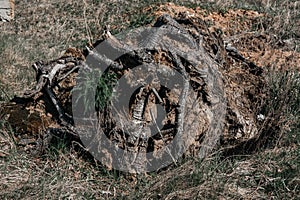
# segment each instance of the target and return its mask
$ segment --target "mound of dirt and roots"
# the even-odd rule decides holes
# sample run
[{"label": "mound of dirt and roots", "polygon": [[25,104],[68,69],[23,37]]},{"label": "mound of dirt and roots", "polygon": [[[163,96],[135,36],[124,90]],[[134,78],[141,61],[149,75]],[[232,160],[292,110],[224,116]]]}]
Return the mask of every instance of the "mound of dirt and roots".
[{"label": "mound of dirt and roots", "polygon": [[[255,31],[255,26],[268,26],[260,21],[266,14],[248,10],[229,10],[223,13],[208,12],[199,8],[193,9],[179,6],[169,3],[156,8],[154,14],[156,20],[153,24],[114,36],[108,30],[92,45],[81,50],[74,48],[67,49],[62,57],[51,61],[38,61],[32,65],[36,73],[36,84],[33,89],[27,91],[22,95],[0,105],[0,119],[5,120],[13,130],[12,138],[21,150],[24,150],[36,157],[42,156],[53,142],[54,138],[62,138],[69,141],[76,141],[86,154],[92,155],[109,169],[115,168],[119,170],[134,173],[154,171],[173,163],[172,168],[183,158],[195,158],[202,160],[210,154],[221,149],[225,155],[240,154],[252,152],[264,146],[267,139],[274,136],[281,127],[274,126],[270,133],[265,127],[270,121],[262,111],[269,94],[265,87],[268,81],[267,76],[270,69],[277,71],[299,70],[300,55],[287,40],[278,42],[277,36]],[[190,166],[186,163],[176,169],[179,173]],[[114,148],[106,148],[106,140],[113,142]],[[173,195],[184,197],[184,192],[190,194],[194,192],[185,191]],[[157,184],[153,187],[160,188]],[[154,165],[166,162],[158,166]]]},{"label": "mound of dirt and roots", "polygon": [[[34,90],[26,92],[23,97],[16,97],[9,103],[1,105],[1,118],[7,120],[17,134],[15,138],[17,143],[29,148],[40,154],[51,142],[52,135],[66,135],[78,139],[80,135],[74,126],[71,91],[76,86],[76,78],[80,69],[84,69],[93,60],[97,60],[95,65],[104,65],[108,67],[102,76],[104,81],[103,85],[98,85],[98,103],[98,118],[106,136],[116,143],[118,147],[128,150],[131,156],[136,155],[140,166],[145,166],[148,161],[146,154],[152,151],[155,158],[166,159],[163,155],[171,153],[162,147],[169,144],[177,136],[181,138],[182,142],[176,141],[176,154],[190,155],[203,158],[214,149],[220,148],[220,140],[223,147],[244,145],[249,142],[251,144],[260,139],[258,111],[256,107],[265,97],[261,88],[265,84],[264,69],[271,66],[275,63],[279,68],[288,60],[292,65],[299,61],[299,53],[271,49],[268,44],[271,39],[269,35],[253,33],[238,33],[239,26],[250,26],[262,14],[252,11],[239,10],[222,15],[216,14],[205,16],[203,10],[194,10],[175,6],[171,4],[167,7],[162,7],[155,13],[159,17],[151,29],[142,29],[136,32],[130,33],[122,40],[113,36],[108,32],[98,41],[93,45],[94,51],[89,48],[82,51],[72,48],[68,49],[63,57],[49,62],[38,62],[33,65],[36,72],[37,85]],[[134,93],[130,100],[129,115],[117,113],[118,117],[114,116],[112,104],[108,103],[112,91],[107,90],[107,86],[113,88],[113,81],[118,81],[122,77],[126,77],[122,85]],[[182,76],[181,88],[173,89],[168,88],[155,78],[162,75],[161,70],[168,74],[174,71]],[[153,130],[157,126],[154,115],[156,110],[155,105],[159,105],[166,113],[161,125],[162,129],[154,130],[155,135],[147,127],[151,125]],[[104,53],[106,51],[114,51],[122,55],[114,60]],[[141,66],[147,66],[146,72],[133,72],[135,67]],[[114,160],[113,155],[101,154],[101,160]],[[242,23],[234,19],[242,16],[248,16]],[[173,75],[167,75],[170,80],[180,78]],[[93,141],[90,145],[101,145],[101,142]],[[101,136],[97,136],[97,140],[103,140]],[[179,39],[173,38],[180,33]],[[95,135],[85,136],[92,139]],[[132,89],[138,86],[136,92]],[[145,80],[153,78],[151,82]],[[175,163],[175,158],[170,155]],[[248,51],[250,45],[252,51]],[[113,77],[110,81],[107,77]],[[125,98],[121,96],[114,98]],[[125,165],[129,163],[119,163]],[[148,35],[144,38],[139,38]]]}]

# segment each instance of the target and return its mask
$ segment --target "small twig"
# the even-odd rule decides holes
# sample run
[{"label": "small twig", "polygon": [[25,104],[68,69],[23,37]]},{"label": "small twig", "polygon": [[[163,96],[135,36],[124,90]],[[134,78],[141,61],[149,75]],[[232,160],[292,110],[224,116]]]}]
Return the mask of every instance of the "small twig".
[{"label": "small twig", "polygon": [[160,104],[163,104],[163,100],[162,99],[155,88],[152,88],[152,90],[155,95],[158,99]]},{"label": "small twig", "polygon": [[170,52],[172,57],[174,60],[180,73],[183,75],[184,81],[181,97],[179,100],[178,116],[177,123],[177,132],[179,140],[180,140],[178,146],[179,149],[178,150],[179,153],[183,153],[183,149],[182,149],[184,145],[182,139],[184,127],[184,118],[185,114],[186,102],[188,94],[189,88],[189,81],[187,71],[186,73],[185,68],[176,54]]},{"label": "small twig", "polygon": [[63,110],[61,108],[57,100],[56,99],[55,95],[53,93],[50,88],[46,87],[45,89],[51,100],[57,111],[59,115],[59,118],[60,120],[68,123],[66,119],[65,120],[65,115]]},{"label": "small twig", "polygon": [[76,66],[74,67],[70,70],[63,76],[58,79],[58,83],[59,82],[64,79],[76,70],[80,68],[80,66]]},{"label": "small twig", "polygon": [[150,110],[150,114],[153,121],[157,129],[157,130],[161,137],[165,147],[168,153],[172,159],[174,164],[177,166],[176,160],[175,159],[171,153],[170,149],[168,148],[165,142],[162,134],[158,126],[153,113],[151,109]]},{"label": "small twig", "polygon": [[87,51],[88,49],[89,55],[94,57],[100,61],[105,62],[103,63],[107,66],[109,66],[115,69],[119,69],[119,70],[123,68],[123,66],[116,62],[110,59],[104,55],[100,54],[96,51],[91,50],[90,48],[86,46]]},{"label": "small twig", "polygon": [[62,64],[58,64],[56,65],[55,65],[49,73],[50,74],[46,75],[45,75],[47,79],[48,77],[49,83],[50,87],[51,86],[53,81],[53,79],[58,71],[62,70],[62,69],[67,67],[66,65]]}]

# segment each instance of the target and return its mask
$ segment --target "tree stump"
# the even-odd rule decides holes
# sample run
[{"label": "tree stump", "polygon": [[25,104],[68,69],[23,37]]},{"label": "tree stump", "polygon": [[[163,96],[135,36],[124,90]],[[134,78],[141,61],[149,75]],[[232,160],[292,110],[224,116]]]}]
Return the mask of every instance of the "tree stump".
[{"label": "tree stump", "polygon": [[[134,30],[122,35],[112,36],[108,31],[102,39],[96,42],[93,49],[88,48],[82,52],[75,49],[68,49],[63,57],[49,62],[37,62],[33,66],[36,72],[37,85],[35,89],[26,92],[23,97],[14,98],[11,102],[1,106],[1,118],[7,120],[16,131],[16,140],[22,145],[41,152],[50,142],[51,135],[67,135],[82,142],[86,149],[96,158],[110,168],[137,173],[156,170],[176,162],[183,156],[195,156],[202,159],[218,147],[220,141],[224,144],[237,144],[255,137],[257,133],[255,112],[251,106],[253,95],[259,91],[262,70],[253,63],[249,62],[234,48],[229,45],[225,45],[218,31],[210,32],[202,19],[182,14],[174,19],[167,15],[160,16],[153,26]],[[249,81],[240,82],[241,72]]]}]

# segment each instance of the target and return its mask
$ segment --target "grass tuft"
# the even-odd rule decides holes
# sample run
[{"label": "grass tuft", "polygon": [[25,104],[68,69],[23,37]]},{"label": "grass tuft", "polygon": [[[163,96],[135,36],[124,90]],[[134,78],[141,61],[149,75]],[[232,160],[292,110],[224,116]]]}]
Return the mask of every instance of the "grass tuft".
[{"label": "grass tuft", "polygon": [[269,146],[275,146],[281,144],[291,145],[294,144],[299,145],[300,134],[300,126],[299,128],[300,120],[300,97],[299,93],[300,89],[300,74],[298,70],[293,71],[277,72],[273,70],[269,72],[267,78],[266,95],[266,99],[261,106],[259,114],[263,114],[265,116],[265,120],[261,125],[261,135],[259,139],[260,145]]}]

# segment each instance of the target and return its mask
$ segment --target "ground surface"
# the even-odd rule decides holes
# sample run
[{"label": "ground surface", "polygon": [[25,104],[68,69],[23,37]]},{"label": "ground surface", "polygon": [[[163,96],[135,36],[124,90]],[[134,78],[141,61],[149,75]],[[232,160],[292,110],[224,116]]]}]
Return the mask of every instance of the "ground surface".
[{"label": "ground surface", "polygon": [[[231,1],[203,1],[198,6],[187,2],[185,8],[171,3],[160,5],[155,2],[126,1],[122,2],[89,0],[83,1],[42,0],[16,2],[15,20],[9,23],[0,23],[0,101],[8,101],[14,95],[21,95],[24,91],[34,85],[34,72],[31,68],[32,63],[39,60],[50,60],[61,56],[68,47],[82,48],[90,45],[103,33],[104,27],[109,25],[112,32],[120,32],[152,22],[154,18],[165,12],[175,16],[180,12],[201,17],[209,24],[211,30],[219,30],[225,42],[231,43],[235,47],[247,58],[267,70],[272,69],[270,73],[275,75],[267,78],[274,85],[272,99],[266,102],[274,120],[266,121],[261,130],[264,134],[273,131],[272,126],[280,126],[280,130],[274,129],[282,136],[273,141],[269,148],[245,155],[237,153],[223,157],[221,153],[215,153],[200,163],[196,160],[184,160],[181,165],[161,172],[134,177],[107,170],[95,164],[91,158],[85,158],[76,150],[76,144],[69,145],[59,139],[42,157],[34,157],[17,151],[12,135],[12,131],[1,123],[0,138],[0,197],[5,198],[23,198],[27,199],[38,198],[88,198],[148,198],[156,199],[160,198],[173,199],[181,198],[224,199],[280,199],[284,198],[299,199],[300,175],[299,97],[299,85],[300,56],[299,49],[300,1],[242,1],[238,3]],[[294,70],[298,78],[294,83],[289,75],[283,76],[287,70]],[[291,89],[291,85],[298,86]],[[281,116],[277,116],[280,111]]]}]

